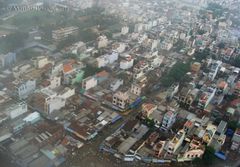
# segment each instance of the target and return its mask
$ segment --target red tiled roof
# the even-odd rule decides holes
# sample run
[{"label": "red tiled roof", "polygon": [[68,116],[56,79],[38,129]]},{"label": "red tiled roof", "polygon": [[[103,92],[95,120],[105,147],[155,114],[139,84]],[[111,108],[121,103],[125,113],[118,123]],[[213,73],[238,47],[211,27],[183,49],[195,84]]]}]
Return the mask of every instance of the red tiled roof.
[{"label": "red tiled roof", "polygon": [[224,81],[221,81],[218,85],[219,88],[226,88],[224,87],[228,84]]},{"label": "red tiled roof", "polygon": [[146,103],[142,105],[143,110],[148,111],[149,111],[156,107],[156,105],[150,103]]},{"label": "red tiled roof", "polygon": [[96,74],[97,77],[108,77],[109,75],[109,73],[104,70],[105,71],[102,71]]},{"label": "red tiled roof", "polygon": [[193,124],[194,123],[188,120],[184,125],[186,127],[191,127]]},{"label": "red tiled roof", "polygon": [[240,89],[240,81],[238,81],[235,86],[235,89]]},{"label": "red tiled roof", "polygon": [[73,70],[72,63],[68,63],[68,64],[63,65],[63,72],[65,73],[69,72]]},{"label": "red tiled roof", "polygon": [[231,105],[237,107],[239,104],[240,106],[240,98],[238,99],[236,99],[231,102]]}]

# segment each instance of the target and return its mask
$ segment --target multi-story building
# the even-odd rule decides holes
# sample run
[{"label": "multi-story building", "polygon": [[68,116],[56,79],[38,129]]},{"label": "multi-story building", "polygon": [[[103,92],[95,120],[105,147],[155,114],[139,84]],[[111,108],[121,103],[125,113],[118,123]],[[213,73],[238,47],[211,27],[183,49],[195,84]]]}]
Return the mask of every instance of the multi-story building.
[{"label": "multi-story building", "polygon": [[131,93],[136,95],[139,96],[141,95],[144,90],[144,89],[146,86],[146,82],[145,81],[143,82],[136,82],[132,83],[130,91]]},{"label": "multi-story building", "polygon": [[34,93],[29,100],[30,105],[31,103],[32,108],[44,114],[46,114],[48,115],[54,112],[55,111],[59,110],[65,106],[66,102],[67,99],[75,94],[75,89],[68,88],[66,88],[61,91],[62,92],[55,92],[49,89],[42,89],[41,92]]},{"label": "multi-story building", "polygon": [[108,38],[105,36],[100,36],[99,38],[98,36],[97,43],[98,41],[97,45],[99,49],[102,48],[103,48],[107,47],[108,43]]},{"label": "multi-story building", "polygon": [[208,78],[213,81],[215,78],[221,66],[222,62],[220,61],[215,61],[213,62],[212,63],[210,69],[210,71],[208,75]]},{"label": "multi-story building", "polygon": [[207,125],[207,126],[206,130],[203,136],[203,141],[208,145],[210,145],[215,134],[217,130],[217,127],[214,125],[210,123]]},{"label": "multi-story building", "polygon": [[42,68],[46,65],[52,62],[50,61],[49,60],[47,56],[40,56],[38,57],[34,57],[32,60],[34,64],[35,67],[38,68]]},{"label": "multi-story building", "polygon": [[215,95],[217,89],[216,88],[203,86],[200,91],[201,93],[200,92],[200,97],[198,103],[198,108],[203,109],[204,109],[208,106]]},{"label": "multi-story building", "polygon": [[123,35],[124,35],[128,34],[129,30],[129,27],[125,26],[123,28],[122,26],[121,33]]},{"label": "multi-story building", "polygon": [[89,76],[91,77],[85,78],[82,82],[82,87],[84,90],[88,90],[96,86],[97,86],[98,82],[96,78],[93,76]]},{"label": "multi-story building", "polygon": [[56,30],[52,31],[52,36],[53,40],[55,40],[57,42],[61,41],[72,35],[77,34],[79,29],[80,28],[72,26],[70,27],[63,28]]},{"label": "multi-story building", "polygon": [[20,99],[25,99],[32,93],[33,93],[36,88],[36,80],[29,80],[25,81],[16,81],[14,82],[15,86],[15,90],[14,94],[16,94],[19,98]]},{"label": "multi-story building", "polygon": [[128,69],[132,67],[134,62],[134,59],[129,55],[130,56],[126,56],[125,59],[120,62],[120,68],[124,70]]},{"label": "multi-story building", "polygon": [[10,52],[7,54],[1,54],[0,57],[0,68],[4,68],[8,67],[12,65],[16,62],[16,53],[12,53]]},{"label": "multi-story building", "polygon": [[239,147],[240,149],[240,128],[236,129],[236,130],[232,139],[232,143],[231,148],[233,150],[238,150],[239,153],[240,151]]},{"label": "multi-story building", "polygon": [[199,72],[201,67],[201,63],[197,62],[194,62],[191,66],[191,70],[192,72],[197,73]]},{"label": "multi-story building", "polygon": [[234,89],[234,95],[238,96],[239,98],[240,94],[240,81],[238,81],[235,86]]},{"label": "multi-story building", "polygon": [[122,85],[123,85],[123,80],[121,79],[117,79],[113,81],[110,86],[110,90],[115,91]]},{"label": "multi-story building", "polygon": [[163,130],[167,130],[174,124],[176,120],[177,112],[172,109],[171,109],[165,113],[163,118],[162,123],[161,129]]},{"label": "multi-story building", "polygon": [[180,92],[178,101],[181,107],[187,108],[188,110],[189,106],[190,108],[192,104],[196,98],[199,90],[194,88],[192,85],[189,85],[189,86],[182,88],[182,90]]},{"label": "multi-story building", "polygon": [[113,99],[112,101],[113,105],[114,105],[120,108],[121,109],[125,109],[129,103],[129,97],[128,92],[123,92],[119,91],[117,92],[113,95]]},{"label": "multi-story building", "polygon": [[13,104],[10,106],[4,109],[3,108],[3,112],[7,115],[12,119],[16,118],[21,115],[27,112],[28,110],[27,103],[23,102],[19,102],[21,103]]},{"label": "multi-story building", "polygon": [[182,144],[184,140],[185,136],[185,131],[183,130],[179,130],[177,134],[175,135],[171,141],[169,141],[167,148],[167,153],[170,154],[174,154],[176,151]]},{"label": "multi-story building", "polygon": [[109,64],[111,64],[118,60],[118,53],[115,51],[114,51],[110,54],[103,55],[97,58],[98,69],[99,68],[104,67],[108,65]]}]

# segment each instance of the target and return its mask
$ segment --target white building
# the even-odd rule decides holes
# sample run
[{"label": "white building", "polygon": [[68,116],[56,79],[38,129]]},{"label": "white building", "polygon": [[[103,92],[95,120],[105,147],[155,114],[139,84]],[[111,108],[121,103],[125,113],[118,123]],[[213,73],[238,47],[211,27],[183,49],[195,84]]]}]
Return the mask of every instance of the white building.
[{"label": "white building", "polygon": [[106,36],[100,36],[100,38],[99,36],[97,40],[98,42],[97,46],[98,44],[98,48],[103,48],[107,47],[108,43],[108,40]]},{"label": "white building", "polygon": [[110,54],[103,55],[97,58],[97,62],[98,68],[104,67],[108,65],[109,64],[111,64],[118,60],[118,53],[115,51],[114,51]]},{"label": "white building", "polygon": [[138,83],[132,83],[130,91],[131,93],[136,95],[139,96],[141,95],[143,90],[146,86],[146,82],[142,82]]},{"label": "white building", "polygon": [[128,34],[129,30],[129,27],[125,26],[123,28],[122,26],[121,33],[123,35],[124,35]]},{"label": "white building", "polygon": [[56,77],[53,77],[50,79],[50,83],[49,87],[50,89],[54,89],[60,86],[61,84],[61,77],[59,76],[54,76]]},{"label": "white building", "polygon": [[125,57],[125,59],[120,62],[120,68],[124,70],[128,69],[132,67],[134,62],[134,59],[131,59],[133,58],[129,55]]},{"label": "white building", "polygon": [[62,98],[66,100],[72,96],[75,95],[75,88],[72,88],[66,87],[58,93],[58,95],[61,99]]},{"label": "white building", "polygon": [[42,68],[46,65],[53,62],[49,61],[47,56],[40,56],[38,57],[32,59],[32,60],[34,64],[35,67],[38,68]]},{"label": "white building", "polygon": [[91,76],[87,78],[82,81],[82,87],[84,90],[88,90],[96,86],[97,86],[98,83],[96,78],[92,76]]},{"label": "white building", "polygon": [[123,80],[119,79],[117,79],[113,81],[110,86],[110,90],[115,91],[122,85],[123,85]]},{"label": "white building", "polygon": [[125,109],[127,106],[129,102],[129,96],[127,92],[123,92],[120,91],[116,92],[113,96],[113,102],[112,100],[113,105],[114,105],[120,108],[121,109]]},{"label": "white building", "polygon": [[99,68],[107,66],[107,65],[109,62],[105,55],[99,57],[95,60],[97,60],[97,64],[98,68]]},{"label": "white building", "polygon": [[4,112],[12,119],[16,118],[21,115],[27,112],[28,110],[27,104],[25,102],[21,102],[19,103],[11,105],[8,109],[7,107]]},{"label": "white building", "polygon": [[157,49],[158,45],[159,45],[159,41],[157,40],[153,40],[151,48],[152,51],[156,49]]},{"label": "white building", "polygon": [[205,87],[203,86],[200,91],[201,91],[201,93],[198,103],[198,108],[205,109],[209,104],[214,97],[217,89],[212,87]]},{"label": "white building", "polygon": [[136,24],[134,28],[134,32],[137,32],[138,33],[143,31],[144,29],[144,24],[140,23],[138,24]]},{"label": "white building", "polygon": [[175,123],[177,114],[174,110],[169,110],[169,111],[165,113],[163,118],[162,123],[161,129],[164,130],[169,130],[167,129],[171,128],[171,126]]},{"label": "white building", "polygon": [[40,120],[41,118],[40,114],[38,112],[34,112],[28,115],[28,116],[23,119],[23,121],[25,121],[27,123],[33,124]]},{"label": "white building", "polygon": [[127,47],[125,43],[120,43],[116,44],[119,45],[115,48],[116,52],[121,53],[122,53],[126,50],[126,46]]},{"label": "white building", "polygon": [[215,78],[221,66],[222,62],[220,61],[214,61],[211,65],[209,75],[208,73],[208,78],[213,81]]},{"label": "white building", "polygon": [[175,153],[177,149],[181,146],[185,138],[185,134],[186,134],[184,130],[179,130],[178,132],[171,141],[169,141],[167,149],[167,153],[170,154],[171,154]]},{"label": "white building", "polygon": [[28,97],[31,93],[33,93],[36,88],[36,80],[26,80],[28,81],[18,83],[16,87],[16,91],[19,98],[20,99],[24,99]]},{"label": "white building", "polygon": [[151,67],[155,68],[160,67],[160,66],[162,63],[164,59],[164,57],[162,56],[157,56],[153,57],[150,61],[151,65]]}]

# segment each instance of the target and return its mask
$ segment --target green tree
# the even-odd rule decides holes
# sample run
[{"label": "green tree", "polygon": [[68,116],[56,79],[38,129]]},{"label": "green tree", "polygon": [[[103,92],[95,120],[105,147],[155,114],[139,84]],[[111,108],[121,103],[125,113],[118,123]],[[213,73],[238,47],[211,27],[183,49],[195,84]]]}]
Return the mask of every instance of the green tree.
[{"label": "green tree", "polygon": [[2,48],[2,49],[4,52],[8,52],[13,51],[19,48],[24,46],[25,39],[29,38],[28,37],[28,33],[18,31],[9,35],[5,38],[1,39],[0,41]]}]

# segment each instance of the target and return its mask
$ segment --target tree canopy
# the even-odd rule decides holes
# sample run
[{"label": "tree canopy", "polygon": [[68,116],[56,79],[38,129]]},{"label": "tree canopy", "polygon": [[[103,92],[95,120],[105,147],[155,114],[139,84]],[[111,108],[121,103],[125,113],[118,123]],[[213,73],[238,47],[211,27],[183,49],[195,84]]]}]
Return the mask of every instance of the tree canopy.
[{"label": "tree canopy", "polygon": [[190,62],[185,63],[181,62],[177,62],[171,69],[168,73],[168,74],[164,76],[161,80],[162,85],[165,87],[171,86],[174,82],[178,82],[182,80],[183,76],[185,76],[185,74],[189,71],[190,67]]}]

